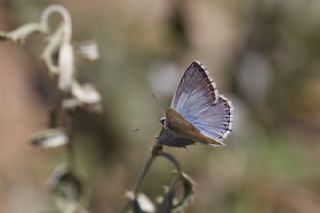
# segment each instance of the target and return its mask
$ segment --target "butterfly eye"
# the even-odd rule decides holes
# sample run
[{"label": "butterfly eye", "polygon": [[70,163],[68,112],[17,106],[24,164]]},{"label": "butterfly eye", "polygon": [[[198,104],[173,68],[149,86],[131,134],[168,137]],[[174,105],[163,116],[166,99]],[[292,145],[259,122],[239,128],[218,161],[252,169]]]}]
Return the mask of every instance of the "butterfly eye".
[{"label": "butterfly eye", "polygon": [[166,117],[162,116],[164,117],[160,117],[160,119],[159,119],[162,124],[165,125]]}]

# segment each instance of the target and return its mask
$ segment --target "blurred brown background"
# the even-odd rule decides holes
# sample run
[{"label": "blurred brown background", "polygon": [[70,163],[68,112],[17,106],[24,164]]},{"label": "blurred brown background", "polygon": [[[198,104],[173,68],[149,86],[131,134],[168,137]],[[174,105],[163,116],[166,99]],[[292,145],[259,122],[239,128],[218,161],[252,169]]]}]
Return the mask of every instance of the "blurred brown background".
[{"label": "blurred brown background", "polygon": [[[78,171],[91,192],[89,207],[90,212],[118,212],[125,203],[124,192],[133,186],[148,156],[155,136],[160,130],[158,118],[161,113],[151,96],[153,92],[160,100],[163,106],[168,107],[181,75],[192,60],[197,59],[207,66],[220,91],[232,100],[235,110],[235,120],[234,129],[223,148],[211,148],[199,144],[188,149],[167,149],[180,160],[184,170],[197,182],[195,202],[187,212],[250,213],[269,213],[273,212],[290,213],[320,213],[320,145],[318,141],[320,134],[320,22],[320,2],[316,0],[301,1],[297,0],[197,0],[157,0],[153,1],[139,0],[120,1],[114,0],[42,1],[0,0],[0,30],[9,31],[25,23],[38,20],[43,9],[53,3],[63,4],[73,16],[74,40],[97,39],[101,57],[96,63],[79,63],[77,69],[80,80],[92,82],[97,86],[103,97],[104,115],[81,114],[77,118],[76,154]],[[0,213],[49,212],[53,205],[45,182],[55,166],[66,161],[64,149],[50,150],[40,150],[29,145],[27,141],[31,133],[47,128],[47,113],[53,100],[49,87],[45,67],[39,56],[44,43],[36,36],[27,41],[24,47],[7,42],[0,43]],[[154,166],[142,190],[152,198],[162,193],[162,185],[167,184],[173,169],[168,163],[158,160]],[[132,132],[137,127],[140,131]]]}]

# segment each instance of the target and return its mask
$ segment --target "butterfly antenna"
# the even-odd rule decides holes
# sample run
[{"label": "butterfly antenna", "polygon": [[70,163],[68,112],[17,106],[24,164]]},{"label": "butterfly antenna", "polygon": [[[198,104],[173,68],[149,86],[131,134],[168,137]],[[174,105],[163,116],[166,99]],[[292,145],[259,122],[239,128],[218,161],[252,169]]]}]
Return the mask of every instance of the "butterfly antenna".
[{"label": "butterfly antenna", "polygon": [[145,127],[148,127],[149,125],[149,123],[145,124],[132,130],[131,129],[131,133],[135,133],[139,131],[143,131]]},{"label": "butterfly antenna", "polygon": [[163,108],[158,100],[154,94],[152,92],[152,96],[153,98],[160,108],[160,109],[162,113],[164,117],[166,113],[165,112]]},{"label": "butterfly antenna", "polygon": [[133,133],[134,133],[141,130],[140,128],[136,128],[136,129],[130,131]]}]

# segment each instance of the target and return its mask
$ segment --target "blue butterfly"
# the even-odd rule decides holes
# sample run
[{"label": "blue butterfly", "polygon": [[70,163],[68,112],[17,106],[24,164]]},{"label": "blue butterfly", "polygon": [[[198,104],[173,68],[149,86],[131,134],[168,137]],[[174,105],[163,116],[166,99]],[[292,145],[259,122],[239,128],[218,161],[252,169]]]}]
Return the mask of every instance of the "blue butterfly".
[{"label": "blue butterfly", "polygon": [[160,134],[157,138],[157,143],[169,146],[182,147],[193,144],[196,142],[215,146],[224,145],[223,141],[232,130],[232,112],[233,110],[231,102],[226,97],[219,95],[215,84],[209,76],[207,70],[200,62],[194,61],[186,70],[180,82],[174,97],[172,101],[171,106],[164,117],[160,118],[163,128]]}]

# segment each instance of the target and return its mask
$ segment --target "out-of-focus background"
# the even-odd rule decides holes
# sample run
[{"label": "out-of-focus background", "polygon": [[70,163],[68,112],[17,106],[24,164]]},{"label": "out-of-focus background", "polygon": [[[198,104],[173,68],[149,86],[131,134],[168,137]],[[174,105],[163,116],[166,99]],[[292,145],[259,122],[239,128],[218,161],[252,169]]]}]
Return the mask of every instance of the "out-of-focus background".
[{"label": "out-of-focus background", "polygon": [[[125,203],[124,192],[133,186],[141,171],[160,128],[158,119],[162,112],[152,97],[152,92],[166,109],[169,105],[180,77],[192,60],[197,59],[206,65],[220,92],[232,100],[235,110],[234,130],[226,141],[227,147],[213,148],[198,144],[187,149],[167,148],[181,163],[185,171],[197,182],[195,200],[188,212],[251,213],[269,213],[273,212],[290,213],[320,213],[320,90],[320,2],[316,0],[301,1],[297,0],[197,0],[134,0],[124,1],[112,0],[72,1],[0,0],[0,31],[9,31],[25,23],[38,20],[43,9],[54,2],[64,5],[72,15],[75,42],[90,38],[98,41],[101,57],[96,63],[78,63],[77,70],[80,80],[94,83],[103,96],[104,111],[102,115],[81,114],[77,118],[76,157],[78,172],[88,187],[91,195],[89,210],[94,213],[119,211]],[[5,41],[0,46],[0,213],[45,212],[52,209],[53,203],[47,188],[47,180],[52,170],[66,158],[64,149],[42,150],[33,147],[27,142],[30,134],[47,128],[48,112],[52,102],[45,66],[39,56],[44,43],[36,36],[26,41],[24,48]],[[163,193],[162,185],[169,183],[173,168],[166,162],[158,160],[141,189],[152,198]]]}]

